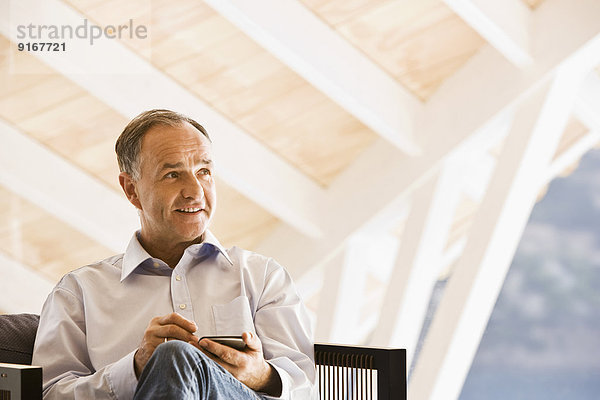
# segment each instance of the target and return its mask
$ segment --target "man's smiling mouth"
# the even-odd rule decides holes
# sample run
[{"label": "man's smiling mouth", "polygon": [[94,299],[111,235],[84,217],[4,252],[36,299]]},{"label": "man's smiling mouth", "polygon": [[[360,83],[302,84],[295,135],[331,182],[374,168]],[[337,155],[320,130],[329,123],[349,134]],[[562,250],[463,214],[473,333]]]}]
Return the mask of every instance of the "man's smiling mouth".
[{"label": "man's smiling mouth", "polygon": [[202,210],[202,208],[185,208],[181,209],[177,209],[176,211],[184,213],[194,213],[198,212]]}]

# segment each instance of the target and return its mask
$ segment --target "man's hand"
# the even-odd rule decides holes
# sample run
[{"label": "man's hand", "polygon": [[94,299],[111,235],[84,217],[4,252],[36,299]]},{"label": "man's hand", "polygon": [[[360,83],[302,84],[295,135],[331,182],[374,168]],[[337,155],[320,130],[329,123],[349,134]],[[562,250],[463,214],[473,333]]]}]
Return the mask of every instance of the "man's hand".
[{"label": "man's hand", "polygon": [[272,396],[281,396],[282,384],[278,373],[270,364],[265,361],[260,340],[256,335],[249,332],[243,332],[242,337],[247,346],[241,351],[236,350],[232,348],[215,342],[208,339],[202,339],[198,344],[192,343],[200,348],[204,353],[231,373],[237,379],[253,390],[265,393]]},{"label": "man's hand", "polygon": [[191,321],[176,313],[172,313],[167,315],[153,318],[150,322],[145,332],[141,343],[134,356],[134,364],[136,377],[139,377],[143,369],[158,345],[162,343],[167,339],[178,339],[187,342],[194,342],[198,340],[193,334],[197,329],[195,322]]}]

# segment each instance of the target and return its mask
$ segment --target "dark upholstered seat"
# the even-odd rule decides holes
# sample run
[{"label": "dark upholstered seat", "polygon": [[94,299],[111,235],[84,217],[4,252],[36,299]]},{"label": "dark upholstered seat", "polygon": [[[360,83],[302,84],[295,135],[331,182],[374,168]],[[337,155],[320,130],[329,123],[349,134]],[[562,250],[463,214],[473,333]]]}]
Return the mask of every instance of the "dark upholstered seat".
[{"label": "dark upholstered seat", "polygon": [[0,315],[0,363],[31,364],[33,347],[37,331],[40,316],[32,314],[11,314],[9,315]]}]

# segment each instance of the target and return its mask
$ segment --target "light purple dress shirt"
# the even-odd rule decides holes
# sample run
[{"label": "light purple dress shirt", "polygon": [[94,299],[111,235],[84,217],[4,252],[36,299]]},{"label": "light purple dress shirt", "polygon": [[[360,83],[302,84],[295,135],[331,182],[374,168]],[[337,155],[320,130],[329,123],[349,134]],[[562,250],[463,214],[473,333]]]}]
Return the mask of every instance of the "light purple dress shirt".
[{"label": "light purple dress shirt", "polygon": [[263,345],[265,359],[278,371],[283,384],[282,399],[304,400],[316,398],[314,357],[310,322],[303,304],[287,272],[272,259],[235,247],[225,250],[208,230],[203,243],[189,246],[176,267],[172,269],[162,261],[151,257],[143,248],[134,233],[125,253],[75,270],[65,275],[50,294],[43,307],[33,355],[33,364],[43,366],[44,399],[132,399],[136,385],[133,356],[152,317],[176,312],[197,323],[197,336],[220,335],[239,335],[244,331],[251,331],[257,334]]}]

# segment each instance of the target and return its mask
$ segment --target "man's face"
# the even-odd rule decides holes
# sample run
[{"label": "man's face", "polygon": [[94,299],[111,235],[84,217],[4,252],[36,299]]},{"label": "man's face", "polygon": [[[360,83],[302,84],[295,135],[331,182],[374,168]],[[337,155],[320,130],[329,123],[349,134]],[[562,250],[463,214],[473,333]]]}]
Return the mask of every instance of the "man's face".
[{"label": "man's face", "polygon": [[216,206],[216,193],[213,175],[212,149],[209,140],[188,122],[176,127],[157,125],[147,131],[142,141],[139,166],[140,178],[134,183],[136,200],[129,198],[140,211],[142,227],[141,236],[142,242],[154,246],[174,245],[198,240],[207,228]]}]

